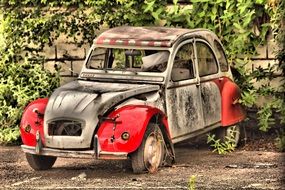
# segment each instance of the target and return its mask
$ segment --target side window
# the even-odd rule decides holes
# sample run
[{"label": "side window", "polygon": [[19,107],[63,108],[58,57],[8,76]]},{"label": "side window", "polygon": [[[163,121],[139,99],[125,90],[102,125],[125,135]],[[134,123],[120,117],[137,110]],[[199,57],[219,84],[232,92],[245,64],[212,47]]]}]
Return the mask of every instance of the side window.
[{"label": "side window", "polygon": [[204,76],[217,73],[218,72],[218,68],[216,60],[214,55],[212,51],[208,45],[204,43],[200,42],[196,42],[197,53],[198,67],[199,72],[199,76]]},{"label": "side window", "polygon": [[107,54],[107,49],[103,48],[95,48],[92,52],[91,56],[90,56],[86,66],[88,67],[86,68],[94,69],[103,68],[104,66],[105,58]]},{"label": "side window", "polygon": [[189,43],[180,47],[180,48],[177,52],[175,57],[171,74],[171,77],[172,81],[178,81],[185,80],[189,79],[194,78],[193,60],[194,56],[194,50],[193,43]]},{"label": "side window", "polygon": [[225,72],[228,71],[228,64],[225,54],[221,45],[218,41],[215,40],[214,44],[215,46],[216,54],[220,65],[221,71]]}]

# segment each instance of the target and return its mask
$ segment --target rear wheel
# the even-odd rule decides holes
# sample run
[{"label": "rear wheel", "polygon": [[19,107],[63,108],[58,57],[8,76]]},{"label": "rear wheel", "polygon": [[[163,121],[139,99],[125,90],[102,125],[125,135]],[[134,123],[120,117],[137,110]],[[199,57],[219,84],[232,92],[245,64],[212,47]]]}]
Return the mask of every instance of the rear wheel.
[{"label": "rear wheel", "polygon": [[35,170],[47,170],[51,168],[54,164],[57,158],[58,157],[46,156],[38,155],[26,153],[26,158],[30,166]]},{"label": "rear wheel", "polygon": [[220,139],[221,142],[225,142],[230,140],[233,143],[234,147],[237,147],[238,144],[240,139],[240,126],[238,125],[232,125],[234,126],[225,127],[221,127],[217,129],[216,128],[215,134],[218,139]]},{"label": "rear wheel", "polygon": [[164,157],[164,142],[161,130],[157,124],[150,124],[145,132],[143,140],[140,146],[131,156],[133,172],[135,173],[139,173],[148,172],[153,173],[157,171],[159,166],[161,165]]}]

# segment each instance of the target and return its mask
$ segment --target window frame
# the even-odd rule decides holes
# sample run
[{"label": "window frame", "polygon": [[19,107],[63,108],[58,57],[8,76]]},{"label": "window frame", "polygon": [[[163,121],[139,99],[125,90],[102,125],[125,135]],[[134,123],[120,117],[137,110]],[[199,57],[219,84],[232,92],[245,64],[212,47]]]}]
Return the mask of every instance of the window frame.
[{"label": "window frame", "polygon": [[[101,68],[95,68],[91,66],[91,60],[93,56],[93,53],[95,49],[96,48],[92,48],[90,54],[89,52],[89,57],[88,55],[87,59],[84,64],[87,69],[101,70],[99,69]],[[104,57],[104,61],[102,65],[103,65],[104,68],[106,64],[106,54],[108,54],[109,50],[108,52],[108,49],[106,49],[106,53],[103,53],[105,54]]]},{"label": "window frame", "polygon": [[[195,38],[194,42],[195,54],[195,59],[197,63],[197,71],[199,78],[205,77],[218,74],[220,71],[219,63],[214,50],[212,46],[211,47],[210,43],[205,40],[201,39],[199,39]],[[207,47],[208,47],[213,56],[214,57],[217,68],[217,71],[214,73],[209,73],[205,75],[200,75],[199,68],[198,51],[197,47],[197,43],[201,43],[205,45]]]},{"label": "window frame", "polygon": [[[195,60],[195,50],[194,39],[186,39],[177,46],[176,51],[173,52],[172,64],[170,70],[170,82],[171,80],[174,84],[175,83],[191,80],[196,79],[197,77],[196,65]],[[193,77],[185,79],[177,80],[174,81],[172,78],[172,73],[174,66],[175,62],[175,58],[180,49],[185,45],[188,45],[186,44],[191,44],[193,47],[193,57],[194,55],[192,62]]]},{"label": "window frame", "polygon": [[221,48],[221,52],[225,59],[227,67],[227,69],[225,70],[222,69],[220,61],[218,58],[217,56],[217,58],[220,68],[221,72],[228,72],[229,70],[229,65],[227,57],[223,46],[219,41],[215,39],[213,45],[214,43],[214,47],[217,52],[215,52],[220,54],[219,51],[220,53],[218,46]]}]

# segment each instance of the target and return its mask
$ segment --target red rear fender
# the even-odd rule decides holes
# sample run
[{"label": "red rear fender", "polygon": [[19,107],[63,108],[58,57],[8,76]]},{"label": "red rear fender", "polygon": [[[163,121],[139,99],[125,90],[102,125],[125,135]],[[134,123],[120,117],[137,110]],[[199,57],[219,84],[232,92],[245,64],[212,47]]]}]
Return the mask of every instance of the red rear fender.
[{"label": "red rear fender", "polygon": [[36,132],[39,131],[40,133],[41,139],[44,144],[45,140],[44,142],[43,123],[43,116],[48,100],[48,98],[42,98],[34,101],[29,104],[25,109],[23,113],[20,125],[20,130],[22,141],[25,145],[32,146],[36,146]]},{"label": "red rear fender", "polygon": [[[129,105],[120,108],[114,111],[107,116],[109,117],[102,119],[104,120],[101,124],[97,133],[100,146],[102,151],[117,152],[127,152],[129,153],[135,151],[139,147],[141,143],[146,129],[150,121],[162,123],[166,130],[169,136],[167,120],[163,113],[159,109],[148,106],[140,105]],[[129,139],[124,141],[122,137],[123,133],[129,133]],[[117,119],[114,121],[110,120],[115,118]]]},{"label": "red rear fender", "polygon": [[222,111],[221,115],[222,121],[221,120],[222,126],[228,126],[233,125],[245,119],[246,116],[244,111],[241,106],[238,102],[241,93],[239,87],[230,79],[226,77],[225,77],[221,80],[216,80],[215,82],[218,86],[220,90],[221,94],[222,102],[221,101],[222,107]]}]

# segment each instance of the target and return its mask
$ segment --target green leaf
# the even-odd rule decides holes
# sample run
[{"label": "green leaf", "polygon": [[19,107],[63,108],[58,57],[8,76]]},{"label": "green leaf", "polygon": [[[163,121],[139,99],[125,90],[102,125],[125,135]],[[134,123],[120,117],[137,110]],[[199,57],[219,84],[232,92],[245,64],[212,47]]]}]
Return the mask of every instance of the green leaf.
[{"label": "green leaf", "polygon": [[154,0],[152,1],[151,1],[145,4],[147,4],[147,5],[145,9],[144,8],[144,13],[148,12],[153,10],[154,3],[157,1]]}]

